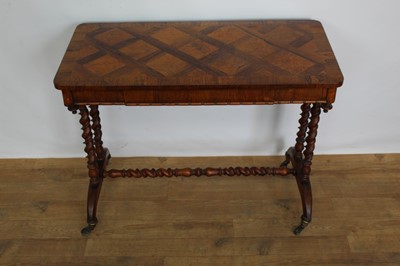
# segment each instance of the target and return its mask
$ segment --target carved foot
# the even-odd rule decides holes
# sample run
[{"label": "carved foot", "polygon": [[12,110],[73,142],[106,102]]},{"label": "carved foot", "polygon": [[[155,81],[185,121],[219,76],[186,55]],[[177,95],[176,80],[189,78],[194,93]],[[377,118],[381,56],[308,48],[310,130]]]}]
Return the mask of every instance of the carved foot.
[{"label": "carved foot", "polygon": [[81,230],[81,235],[85,237],[90,235],[91,231],[94,230],[98,222],[97,219],[96,220],[92,222],[88,222],[88,225]]},{"label": "carved foot", "polygon": [[310,222],[307,221],[302,218],[300,225],[299,225],[295,228],[293,232],[295,235],[299,235],[309,224]]}]

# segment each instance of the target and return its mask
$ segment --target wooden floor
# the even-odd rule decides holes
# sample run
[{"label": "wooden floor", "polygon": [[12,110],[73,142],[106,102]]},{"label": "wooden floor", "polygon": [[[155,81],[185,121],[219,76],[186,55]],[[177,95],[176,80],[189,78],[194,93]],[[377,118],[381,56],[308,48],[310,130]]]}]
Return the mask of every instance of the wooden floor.
[{"label": "wooden floor", "polygon": [[[0,265],[273,265],[400,265],[400,154],[386,155],[316,156],[313,165],[314,218],[312,224],[299,236],[294,236],[291,230],[299,221],[301,209],[297,188],[293,177],[222,177],[135,179],[105,179],[98,211],[99,225],[89,237],[83,238],[79,231],[85,224],[87,179],[84,159],[62,159],[0,160]],[[282,161],[283,157],[227,157],[223,158],[113,158],[110,166],[114,168],[133,167],[276,166]]]}]

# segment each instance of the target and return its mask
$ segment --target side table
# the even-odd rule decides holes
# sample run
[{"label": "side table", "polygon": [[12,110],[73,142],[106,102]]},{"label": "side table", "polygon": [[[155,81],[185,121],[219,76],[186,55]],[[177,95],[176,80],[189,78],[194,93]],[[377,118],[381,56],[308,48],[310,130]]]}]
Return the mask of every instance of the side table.
[{"label": "side table", "polygon": [[[343,84],[343,77],[321,23],[313,20],[259,20],[252,21],[146,22],[102,23],[88,23],[79,25],[75,31],[54,80],[55,87],[62,91],[64,105],[75,114],[79,111],[87,157],[89,184],[87,203],[87,225],[82,231],[83,236],[89,234],[97,224],[96,210],[103,179],[107,177],[151,177],[235,175],[293,175],[296,179],[301,198],[303,212],[300,225],[293,232],[298,235],[312,220],[312,193],[310,181],[311,167],[321,110],[326,112],[332,108],[337,88]],[[103,147],[99,110],[99,105],[247,105],[254,104],[301,104],[301,115],[295,145],[287,150],[285,159],[279,167],[254,167],[159,169],[106,169],[110,154],[107,148]]]}]

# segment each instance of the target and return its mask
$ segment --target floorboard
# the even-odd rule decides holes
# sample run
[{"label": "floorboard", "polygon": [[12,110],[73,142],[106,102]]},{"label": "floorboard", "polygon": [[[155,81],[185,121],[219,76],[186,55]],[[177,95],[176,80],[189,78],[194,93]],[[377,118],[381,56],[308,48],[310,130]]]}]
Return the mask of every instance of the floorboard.
[{"label": "floorboard", "polygon": [[[198,177],[182,178],[106,179],[100,197],[98,212],[99,224],[89,237],[85,238],[80,235],[80,230],[85,224],[86,216],[87,171],[84,159],[0,159],[0,265],[220,265],[400,265],[400,154],[367,154],[363,155],[333,155],[315,156],[313,163],[312,181],[314,201],[313,223],[299,236],[294,236],[291,231],[298,222],[301,214],[300,197],[293,177]],[[109,168],[197,167],[218,166],[275,166],[280,164],[282,157],[222,157],[178,158],[153,157],[149,158],[113,158]]]}]

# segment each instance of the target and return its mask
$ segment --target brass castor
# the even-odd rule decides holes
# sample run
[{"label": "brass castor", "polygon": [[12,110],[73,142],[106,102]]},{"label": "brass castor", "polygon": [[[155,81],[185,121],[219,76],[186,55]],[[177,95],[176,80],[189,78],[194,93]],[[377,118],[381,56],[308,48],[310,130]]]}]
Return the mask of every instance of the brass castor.
[{"label": "brass castor", "polygon": [[88,225],[81,230],[81,235],[85,237],[89,235],[90,235],[91,231],[96,227],[98,220],[97,222],[97,218],[95,221],[89,222],[88,221]]},{"label": "brass castor", "polygon": [[299,235],[309,224],[310,222],[303,219],[302,218],[300,225],[299,225],[295,228],[293,232],[295,235]]}]

